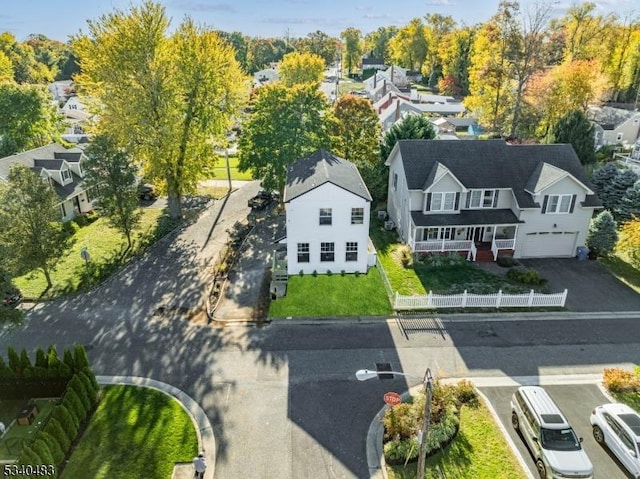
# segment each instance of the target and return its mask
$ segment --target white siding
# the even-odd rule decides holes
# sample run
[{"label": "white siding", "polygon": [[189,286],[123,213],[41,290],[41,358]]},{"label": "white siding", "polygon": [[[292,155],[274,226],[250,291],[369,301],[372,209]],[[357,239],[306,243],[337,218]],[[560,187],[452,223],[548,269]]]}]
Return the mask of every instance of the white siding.
[{"label": "white siding", "polygon": [[[286,204],[288,274],[298,274],[301,269],[306,275],[316,271],[323,274],[328,271],[339,273],[343,270],[349,273],[357,271],[364,273],[367,271],[367,251],[370,211],[370,203],[364,199],[330,183],[325,184],[294,199]],[[321,242],[334,243],[334,262],[320,262]],[[309,243],[310,262],[306,263],[298,263],[298,243]],[[357,261],[346,261],[346,242],[356,242],[358,246]],[[332,208],[332,225],[319,225],[319,213],[321,208]],[[351,225],[351,208],[364,208],[363,224]]]},{"label": "white siding", "polygon": [[[406,240],[409,236],[408,227],[410,219],[410,201],[406,178],[400,154],[398,148],[393,149],[390,164],[389,173],[388,194],[387,211],[391,220],[395,223],[399,235]],[[397,183],[396,188],[393,187],[394,175],[397,175]],[[411,201],[414,199],[412,195]]]},{"label": "white siding", "polygon": [[[541,192],[541,194],[534,197],[535,201],[540,204],[540,208],[523,210],[520,215],[520,219],[526,223],[519,225],[516,242],[515,257],[531,257],[560,256],[570,257],[575,255],[577,246],[584,246],[590,221],[593,214],[593,208],[581,208],[580,203],[584,201],[586,196],[586,190],[572,179],[567,177]],[[573,194],[577,195],[573,213],[561,214],[542,214],[542,208],[544,201],[544,195]],[[541,240],[542,245],[532,246],[532,241]],[[563,250],[562,254],[558,254],[559,249]],[[575,238],[574,242],[570,238]]]}]

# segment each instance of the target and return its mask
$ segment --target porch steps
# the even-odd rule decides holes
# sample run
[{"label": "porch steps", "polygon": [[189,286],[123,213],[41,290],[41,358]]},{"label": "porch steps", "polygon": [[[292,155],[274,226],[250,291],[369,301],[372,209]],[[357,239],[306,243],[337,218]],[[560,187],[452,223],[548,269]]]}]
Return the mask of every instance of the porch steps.
[{"label": "porch steps", "polygon": [[[478,249],[476,256],[476,262],[494,262],[493,252],[489,249]],[[499,256],[513,256],[513,250],[507,249],[499,250]]]}]

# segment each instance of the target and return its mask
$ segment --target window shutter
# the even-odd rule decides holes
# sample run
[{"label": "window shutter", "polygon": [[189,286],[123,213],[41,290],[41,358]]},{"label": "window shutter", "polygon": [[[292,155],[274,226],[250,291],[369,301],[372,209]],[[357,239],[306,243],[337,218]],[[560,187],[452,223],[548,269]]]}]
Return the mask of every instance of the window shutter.
[{"label": "window shutter", "polygon": [[494,208],[496,208],[498,203],[499,190],[495,190],[494,194],[493,207]]},{"label": "window shutter", "polygon": [[577,195],[572,195],[571,203],[570,208],[570,213],[573,213],[576,201]]},{"label": "window shutter", "polygon": [[455,193],[455,197],[454,210],[458,211],[457,210],[459,209],[460,197],[460,193],[458,192]]},{"label": "window shutter", "polygon": [[546,213],[546,211],[548,200],[548,195],[545,195],[544,198],[541,213],[544,214]]},{"label": "window shutter", "polygon": [[469,190],[466,195],[465,208],[468,209],[470,205],[471,195],[471,190]]},{"label": "window shutter", "polygon": [[432,194],[430,193],[427,194],[426,207],[426,211],[430,211],[431,203],[431,198]]}]

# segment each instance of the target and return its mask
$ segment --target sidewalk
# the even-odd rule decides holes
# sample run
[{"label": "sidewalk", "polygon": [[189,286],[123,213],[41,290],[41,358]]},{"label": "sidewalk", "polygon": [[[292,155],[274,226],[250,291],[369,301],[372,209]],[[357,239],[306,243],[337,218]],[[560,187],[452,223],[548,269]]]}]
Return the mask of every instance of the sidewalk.
[{"label": "sidewalk", "polygon": [[[190,397],[185,393],[179,389],[166,383],[146,378],[130,376],[96,376],[98,383],[102,385],[131,385],[155,389],[164,393],[172,397],[178,401],[189,415],[194,423],[198,440],[198,446],[200,451],[204,452],[207,465],[204,479],[214,479],[216,455],[216,444],[212,426],[207,416],[200,406]],[[184,466],[185,470],[191,471],[191,478],[193,475],[193,468],[190,463]]]}]

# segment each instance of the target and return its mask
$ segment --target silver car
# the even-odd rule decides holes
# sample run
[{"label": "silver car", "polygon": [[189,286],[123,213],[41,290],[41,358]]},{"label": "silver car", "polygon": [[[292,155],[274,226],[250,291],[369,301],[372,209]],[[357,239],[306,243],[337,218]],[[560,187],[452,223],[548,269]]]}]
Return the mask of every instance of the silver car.
[{"label": "silver car", "polygon": [[601,445],[605,444],[635,479],[640,479],[640,415],[630,407],[621,403],[611,403],[599,406],[594,409],[590,417],[594,439]]}]

